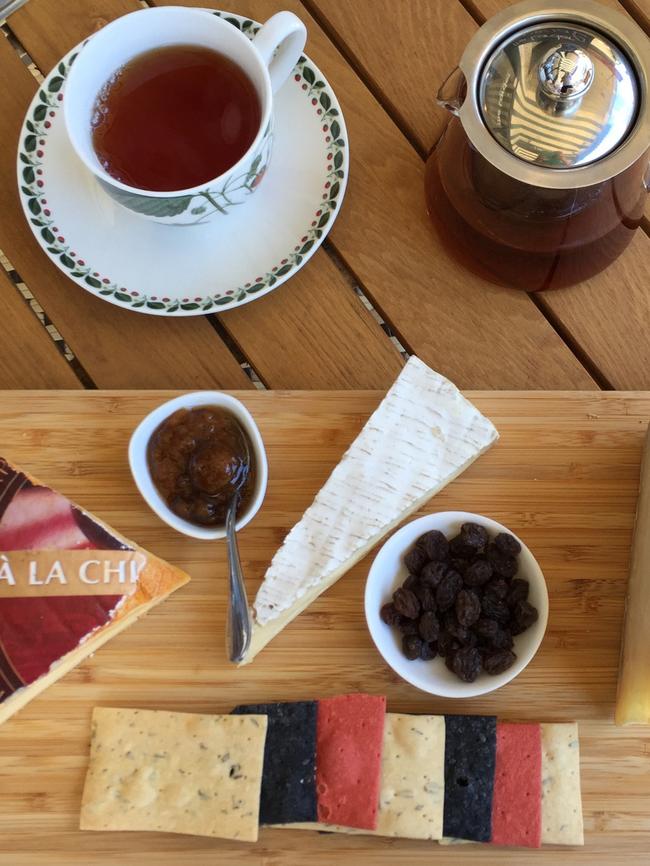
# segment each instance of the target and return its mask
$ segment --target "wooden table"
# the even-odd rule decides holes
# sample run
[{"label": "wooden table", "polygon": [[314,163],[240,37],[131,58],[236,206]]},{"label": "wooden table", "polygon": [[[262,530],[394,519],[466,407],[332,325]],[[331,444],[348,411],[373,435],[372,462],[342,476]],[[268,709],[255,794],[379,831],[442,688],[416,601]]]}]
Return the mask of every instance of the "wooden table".
[{"label": "wooden table", "polygon": [[[263,20],[282,7],[295,11],[308,24],[308,52],[327,75],[342,103],[351,142],[350,186],[340,215],[325,245],[297,275],[274,293],[242,308],[201,318],[167,320],[135,314],[94,298],[66,279],[40,250],[25,223],[16,194],[14,142],[40,73],[46,73],[70,47],[111,19],[141,7],[139,0],[31,0],[8,20],[10,39],[0,39],[0,246],[9,263],[9,275],[0,268],[0,315],[6,325],[0,343],[0,387],[196,388],[201,387],[300,389],[385,388],[404,363],[400,348],[413,352],[464,388],[617,389],[650,387],[650,224],[647,220],[622,258],[602,274],[574,288],[534,295],[494,288],[451,260],[431,230],[423,205],[423,164],[443,129],[447,115],[433,103],[436,90],[483,19],[509,3],[504,0],[230,0],[230,10]],[[650,23],[650,0],[607,0],[647,28]],[[196,5],[210,5],[209,0],[191,0]]]},{"label": "wooden table", "polygon": [[[146,507],[132,481],[125,458],[128,437],[139,418],[171,393],[74,393],[0,394],[0,452],[191,574],[193,580],[153,612],[113,640],[0,727],[0,866],[309,866],[358,863],[362,866],[523,866],[647,866],[650,849],[650,732],[639,725],[616,729],[612,722],[621,629],[641,453],[650,407],[650,394],[469,393],[500,430],[500,441],[420,511],[468,510],[490,515],[519,533],[537,556],[549,587],[550,623],[538,655],[512,683],[488,695],[461,701],[432,697],[406,684],[387,667],[372,643],[364,621],[362,592],[374,551],[314,603],[244,668],[235,668],[225,660],[226,546],[179,537]],[[255,844],[158,833],[97,833],[78,831],[79,804],[88,754],[90,712],[94,705],[144,707],[193,712],[229,712],[236,703],[321,697],[352,691],[386,694],[390,712],[495,714],[504,719],[532,721],[579,721],[585,834],[585,848],[502,849],[476,845],[444,848],[434,843],[265,829]],[[259,515],[240,534],[242,561],[252,593],[284,533],[299,517],[381,397],[378,392],[239,393],[259,423],[271,465],[268,493]]]}]

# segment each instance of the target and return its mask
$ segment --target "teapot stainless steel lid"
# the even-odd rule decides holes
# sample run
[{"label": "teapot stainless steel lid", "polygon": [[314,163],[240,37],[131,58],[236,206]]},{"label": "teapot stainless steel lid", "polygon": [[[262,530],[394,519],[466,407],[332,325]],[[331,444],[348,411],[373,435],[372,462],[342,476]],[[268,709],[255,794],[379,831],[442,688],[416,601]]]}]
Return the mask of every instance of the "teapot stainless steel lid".
[{"label": "teapot stainless steel lid", "polygon": [[473,146],[500,170],[524,183],[547,188],[576,188],[599,183],[623,171],[650,149],[650,114],[648,106],[648,79],[650,67],[650,40],[627,16],[588,0],[549,4],[534,0],[526,0],[499,13],[480,28],[467,47],[456,70],[441,89],[438,100],[458,116]]},{"label": "teapot stainless steel lid", "polygon": [[637,116],[639,95],[634,68],[622,50],[606,36],[586,27],[559,22],[551,25],[539,24],[524,28],[500,43],[485,64],[479,86],[480,109],[486,126],[501,145],[519,158],[543,166],[562,169],[591,163],[614,150],[628,135]]}]

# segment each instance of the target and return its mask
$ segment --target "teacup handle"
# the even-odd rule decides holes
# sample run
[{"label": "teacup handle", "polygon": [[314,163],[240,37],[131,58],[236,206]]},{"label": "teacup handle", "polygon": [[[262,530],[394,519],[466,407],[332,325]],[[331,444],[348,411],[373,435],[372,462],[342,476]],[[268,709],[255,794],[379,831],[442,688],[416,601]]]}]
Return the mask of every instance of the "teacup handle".
[{"label": "teacup handle", "polygon": [[276,92],[286,80],[300,57],[304,48],[306,40],[306,28],[302,21],[293,13],[286,11],[280,11],[266,21],[253,39],[254,45],[268,69],[271,82],[272,91]]}]

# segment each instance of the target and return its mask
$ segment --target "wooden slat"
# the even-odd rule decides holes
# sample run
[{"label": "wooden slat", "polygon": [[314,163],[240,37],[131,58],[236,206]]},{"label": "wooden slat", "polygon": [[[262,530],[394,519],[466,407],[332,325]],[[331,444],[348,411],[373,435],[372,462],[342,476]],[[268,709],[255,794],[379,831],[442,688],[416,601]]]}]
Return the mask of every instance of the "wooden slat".
[{"label": "wooden slat", "polygon": [[[227,596],[225,543],[208,544],[179,536],[150,512],[135,488],[126,461],[127,440],[142,415],[172,393],[85,393],[73,394],[0,394],[0,438],[2,452],[151,550],[190,572],[192,581],[38,697],[0,729],[0,865],[7,866],[409,866],[647,866],[650,843],[650,728],[616,728],[612,722],[622,620],[641,454],[650,407],[650,394],[480,393],[467,394],[501,431],[500,442],[420,510],[423,514],[454,507],[490,515],[521,535],[540,562],[551,597],[548,629],[539,651],[525,671],[503,689],[468,700],[435,698],[407,684],[390,671],[370,640],[363,613],[364,586],[374,551],[317,600],[243,670],[226,663],[223,638]],[[539,851],[476,845],[447,848],[428,842],[262,828],[257,844],[161,833],[81,832],[77,825],[88,752],[91,708],[97,704],[220,714],[240,703],[317,698],[355,690],[387,695],[389,712],[495,714],[504,720],[579,721],[585,848],[546,846]],[[267,497],[257,517],[239,534],[243,567],[252,592],[284,533],[300,515],[380,399],[379,393],[251,394],[240,395],[257,420],[267,448],[271,471]]]},{"label": "wooden slat", "polygon": [[[472,4],[485,19],[490,17],[495,14],[506,6],[517,2],[517,0],[472,0]],[[616,0],[597,0],[600,4],[622,11],[621,4]]]},{"label": "wooden slat", "polygon": [[625,5],[629,12],[646,31],[646,32],[650,33],[650,0],[624,0]]},{"label": "wooden slat", "polygon": [[[351,141],[351,182],[348,201],[329,237],[382,314],[394,326],[407,346],[463,387],[547,387],[577,388],[594,387],[591,378],[525,295],[497,291],[479,279],[470,276],[446,255],[431,229],[423,207],[421,160],[298,0],[241,0],[231,3],[232,10],[263,21],[280,8],[292,9],[306,21],[309,33],[307,52],[325,72],[342,102]],[[204,5],[203,0],[193,0],[195,5]]]},{"label": "wooden slat", "polygon": [[305,5],[318,11],[326,23],[333,28],[336,41],[363,71],[364,80],[369,81],[381,94],[382,102],[390,107],[392,116],[398,116],[400,127],[411,133],[423,151],[428,152],[440,136],[447,121],[446,114],[435,108],[435,95],[442,81],[455,67],[475,27],[473,19],[457,0],[398,0],[356,0],[306,0]]},{"label": "wooden slat", "polygon": [[81,0],[70,2],[66,0],[57,0],[54,4],[48,0],[30,0],[10,17],[9,23],[12,31],[28,52],[42,73],[46,75],[69,49],[116,17],[143,8],[136,0],[111,0],[107,2],[100,0]]},{"label": "wooden slat", "polygon": [[288,389],[341,388],[388,388],[404,363],[396,347],[347,284],[345,278],[325,251],[319,251],[308,265],[285,285],[260,301],[225,313],[220,316],[222,322],[270,387]]},{"label": "wooden slat", "polygon": [[0,203],[0,245],[98,387],[132,388],[137,387],[254,387],[208,321],[201,319],[166,319],[141,315],[118,308],[90,295],[69,281],[44,254],[32,236],[18,200],[16,182],[15,147],[25,111],[37,84],[6,39],[0,37],[0,67],[2,74],[0,93]]},{"label": "wooden slat", "polygon": [[[368,388],[387,387],[402,366],[399,354],[384,332],[353,292],[342,273],[332,263],[324,251],[319,251],[299,274],[269,296],[225,315],[221,321],[267,385],[274,388]],[[40,69],[46,70],[55,65],[63,53],[111,19],[142,7],[134,0],[58,0],[56,17],[52,15],[51,0],[31,0],[11,18],[12,28]]]},{"label": "wooden slat", "polygon": [[0,320],[2,324],[0,338],[0,387],[7,389],[46,388],[61,388],[74,389],[83,387],[69,364],[58,350],[45,328],[30,309],[4,271],[0,268]]},{"label": "wooden slat", "polygon": [[[650,368],[636,347],[646,345],[646,324],[650,316],[650,297],[644,289],[650,281],[650,243],[647,236],[640,232],[623,257],[606,271],[585,283],[568,291],[545,293],[543,299],[546,306],[559,320],[565,330],[604,376],[617,388],[640,388],[650,386]],[[383,15],[375,14],[375,0],[363,0],[354,4],[354,26],[349,27],[344,0],[318,0],[318,9],[333,30],[345,39],[354,39],[351,49],[379,86],[395,94],[400,93],[405,110],[411,106],[405,95],[413,81],[419,93],[424,78],[432,80],[428,91],[432,95],[460,54],[450,63],[445,56],[445,68],[438,64],[439,74],[431,75],[439,54],[443,56],[446,34],[445,19],[440,2],[428,4],[422,0],[403,0],[398,8],[402,12],[394,17],[408,23],[398,24],[400,50],[408,62],[386,64],[382,63],[382,48],[389,40],[387,35],[393,24],[387,7]],[[475,5],[482,15],[489,16],[508,4],[508,0],[477,0]],[[446,118],[446,112],[432,108],[432,100],[425,102],[442,126]],[[465,42],[471,38],[477,26],[466,16]],[[444,3],[445,12],[457,23],[462,15]],[[441,52],[425,51],[433,45],[441,45]],[[416,109],[409,119],[415,124],[420,111]],[[593,312],[596,308],[604,318],[598,323]],[[609,5],[624,11],[615,0],[609,0]],[[421,28],[412,22],[423,23]]]}]

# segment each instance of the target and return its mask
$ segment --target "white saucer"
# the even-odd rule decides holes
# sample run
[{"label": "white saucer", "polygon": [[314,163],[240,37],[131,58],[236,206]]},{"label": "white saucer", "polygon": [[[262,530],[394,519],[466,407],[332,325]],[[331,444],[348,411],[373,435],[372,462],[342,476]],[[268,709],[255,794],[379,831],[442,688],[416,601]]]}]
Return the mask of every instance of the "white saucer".
[{"label": "white saucer", "polygon": [[[275,141],[270,166],[258,191],[244,206],[211,223],[188,226],[157,225],[124,209],[105,194],[70,147],[61,110],[68,70],[82,44],[71,50],[46,79],[29,107],[20,135],[18,155],[18,179],[22,204],[37,241],[62,271],[84,289],[116,305],[151,314],[184,316],[226,310],[261,297],[286,281],[313,255],[332,226],[344,195],[348,172],[348,139],[339,103],[324,76],[309,58],[303,57],[275,98]],[[252,37],[259,25],[240,16],[217,12]]]}]

